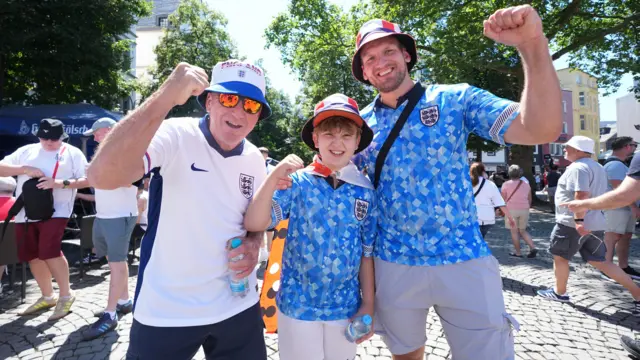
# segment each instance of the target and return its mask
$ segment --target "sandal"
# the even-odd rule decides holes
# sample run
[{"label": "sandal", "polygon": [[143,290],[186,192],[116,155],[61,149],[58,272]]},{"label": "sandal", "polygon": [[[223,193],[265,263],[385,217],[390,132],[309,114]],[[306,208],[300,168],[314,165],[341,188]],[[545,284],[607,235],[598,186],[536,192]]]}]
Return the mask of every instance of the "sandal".
[{"label": "sandal", "polygon": [[532,248],[527,256],[527,258],[535,258],[537,254],[538,250],[534,248],[533,250]]},{"label": "sandal", "polygon": [[522,258],[522,255],[518,255],[515,253],[511,252],[510,251],[509,256],[515,257]]}]

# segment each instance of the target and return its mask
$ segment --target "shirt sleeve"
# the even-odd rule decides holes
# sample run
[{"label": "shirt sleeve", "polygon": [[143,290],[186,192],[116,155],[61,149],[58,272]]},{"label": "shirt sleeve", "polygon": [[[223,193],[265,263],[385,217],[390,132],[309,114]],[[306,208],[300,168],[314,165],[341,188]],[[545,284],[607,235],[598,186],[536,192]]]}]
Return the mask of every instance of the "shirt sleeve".
[{"label": "shirt sleeve", "polygon": [[144,169],[144,173],[146,174],[156,167],[161,167],[169,162],[172,156],[177,150],[179,146],[178,137],[179,139],[179,128],[174,120],[166,120],[165,119],[152,139],[146,152],[143,157]]},{"label": "shirt sleeve", "polygon": [[487,179],[486,182],[485,186],[488,187],[490,198],[491,201],[494,207],[499,207],[506,206],[506,204],[501,194],[496,185],[491,182]]},{"label": "shirt sleeve", "polygon": [[637,180],[640,180],[640,153],[636,153],[633,157],[628,171],[627,176],[629,176]]},{"label": "shirt sleeve", "polygon": [[20,159],[23,152],[23,148],[20,148],[15,151],[9,155],[5,156],[0,162],[10,165],[18,166],[23,164],[20,164]]},{"label": "shirt sleeve", "polygon": [[277,190],[274,194],[272,201],[271,216],[271,223],[269,229],[275,228],[279,222],[285,219],[289,219],[292,202],[293,191],[296,184],[295,177],[291,187],[291,188],[284,190]]},{"label": "shirt sleeve", "polygon": [[609,181],[614,180],[624,180],[627,173],[627,168],[623,163],[616,161],[606,164],[605,168],[607,175]]},{"label": "shirt sleeve", "polygon": [[591,174],[587,166],[576,166],[571,169],[566,171],[571,171],[568,178],[567,185],[567,190],[572,191],[590,191],[590,178]]},{"label": "shirt sleeve", "polygon": [[86,170],[88,166],[87,160],[84,154],[79,150],[74,152],[73,157],[75,158],[73,161],[73,178],[78,179],[86,177]]},{"label": "shirt sleeve", "polygon": [[487,91],[471,86],[467,86],[464,97],[464,116],[465,126],[472,132],[481,137],[499,144],[506,145],[504,139],[504,135],[512,122],[520,113],[519,103],[515,102],[498,97]]},{"label": "shirt sleeve", "polygon": [[363,257],[373,257],[374,249],[375,245],[375,241],[377,230],[377,222],[379,217],[378,210],[377,202],[374,196],[374,201],[372,199],[371,210],[367,217],[364,219],[362,229],[362,239]]}]

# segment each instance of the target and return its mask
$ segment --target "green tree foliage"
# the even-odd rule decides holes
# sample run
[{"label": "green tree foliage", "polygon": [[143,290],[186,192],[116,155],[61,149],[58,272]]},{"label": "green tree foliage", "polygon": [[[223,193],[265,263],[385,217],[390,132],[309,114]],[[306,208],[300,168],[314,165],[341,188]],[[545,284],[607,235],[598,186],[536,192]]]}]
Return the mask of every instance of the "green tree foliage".
[{"label": "green tree foliage", "polygon": [[109,109],[115,108],[121,98],[128,96],[134,88],[134,81],[127,75],[131,61],[129,55],[130,41],[122,38],[139,19],[150,14],[151,4],[144,0],[4,0],[0,8],[0,105],[11,104],[46,104],[77,103],[84,100]]},{"label": "green tree foliage", "polygon": [[[313,100],[336,91],[344,91],[366,105],[373,97],[372,90],[357,83],[350,75],[350,58],[354,52],[353,43],[359,27],[368,19],[382,18],[398,23],[402,29],[415,37],[420,57],[412,76],[426,83],[468,83],[488,90],[503,97],[518,101],[524,85],[524,80],[521,61],[515,49],[494,43],[482,35],[482,22],[499,8],[520,5],[521,1],[507,0],[488,2],[464,0],[363,1],[348,12],[323,0],[292,0],[288,11],[279,15],[266,31],[269,46],[274,46],[279,50],[285,63],[293,69],[305,85],[307,98]],[[599,86],[608,91],[618,90],[621,75],[630,72],[640,80],[640,0],[534,0],[528,2],[540,13],[551,48],[554,60],[566,55],[570,66],[579,68],[599,77]],[[510,162],[520,164],[530,178],[533,160],[532,147],[513,147]],[[494,145],[472,137],[468,145],[469,149],[493,150]]]},{"label": "green tree foliage", "polygon": [[[222,14],[208,7],[205,3],[198,0],[183,0],[173,14],[169,15],[168,21],[170,25],[164,36],[154,50],[156,57],[156,66],[150,70],[150,74],[153,78],[151,82],[146,84],[142,92],[143,98],[151,96],[167,78],[178,63],[183,62],[202,67],[208,74],[217,62],[227,60],[231,58],[238,58],[236,47],[226,29],[227,21]],[[192,97],[185,105],[173,107],[168,117],[198,115],[202,113],[202,109],[197,103],[196,98]]]}]

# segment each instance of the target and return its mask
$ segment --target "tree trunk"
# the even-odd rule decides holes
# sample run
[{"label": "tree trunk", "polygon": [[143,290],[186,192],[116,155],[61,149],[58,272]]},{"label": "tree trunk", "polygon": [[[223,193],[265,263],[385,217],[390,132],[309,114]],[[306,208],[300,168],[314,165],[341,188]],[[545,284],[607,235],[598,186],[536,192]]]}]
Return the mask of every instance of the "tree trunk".
[{"label": "tree trunk", "polygon": [[482,161],[482,151],[480,150],[476,150],[476,160],[474,161],[479,162],[481,163]]}]

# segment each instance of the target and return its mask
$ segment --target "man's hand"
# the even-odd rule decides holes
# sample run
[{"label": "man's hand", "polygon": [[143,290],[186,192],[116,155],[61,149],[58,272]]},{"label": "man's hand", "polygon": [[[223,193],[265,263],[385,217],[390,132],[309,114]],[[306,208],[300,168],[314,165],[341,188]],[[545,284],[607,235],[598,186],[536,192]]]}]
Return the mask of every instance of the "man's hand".
[{"label": "man's hand", "polygon": [[264,237],[263,232],[257,232],[255,233],[251,233],[246,237],[242,238],[242,244],[237,248],[231,250],[228,254],[228,259],[229,259],[243,255],[240,260],[229,262],[228,267],[230,271],[234,274],[234,278],[239,279],[245,278],[251,274],[257,265],[259,257],[259,250]]},{"label": "man's hand", "polygon": [[170,98],[173,102],[174,105],[182,105],[192,96],[199,96],[209,85],[207,73],[202,68],[182,62],[183,63],[178,64],[164,83],[161,88]]},{"label": "man's hand", "polygon": [[586,229],[585,228],[583,223],[576,223],[576,229],[578,233],[582,236],[588,235],[591,232]]},{"label": "man's hand", "polygon": [[633,206],[631,209],[633,214],[636,219],[640,219],[640,208]]},{"label": "man's hand", "polygon": [[585,212],[590,209],[589,208],[586,203],[585,200],[573,200],[571,201],[559,204],[559,206],[563,207],[567,207],[572,213],[581,213]]},{"label": "man's hand", "polygon": [[287,189],[292,186],[292,181],[289,175],[300,169],[304,168],[304,163],[301,158],[294,154],[290,154],[281,161],[274,169],[270,174],[270,176],[275,178],[278,180],[277,184],[277,188],[281,190]]},{"label": "man's hand", "polygon": [[24,174],[32,178],[39,178],[44,177],[44,173],[39,169],[34,167],[28,166],[23,166],[22,169]]},{"label": "man's hand", "polygon": [[371,331],[360,338],[356,342],[357,345],[371,338],[374,334],[374,321],[373,323],[374,315],[374,308],[373,304],[368,304],[363,302],[360,308],[356,314],[348,321],[351,322],[359,316],[367,314],[372,317]]},{"label": "man's hand", "polygon": [[529,5],[522,5],[498,10],[486,20],[483,23],[485,36],[499,43],[517,48],[532,40],[540,39],[544,37],[541,20],[537,12]]},{"label": "man's hand", "polygon": [[514,217],[509,216],[508,219],[510,225],[512,229],[515,229],[516,227],[516,223],[514,219],[512,218]]},{"label": "man's hand", "polygon": [[56,180],[49,177],[42,177],[39,179],[39,183],[35,186],[40,189],[62,189],[63,187],[63,182],[60,180]]}]

